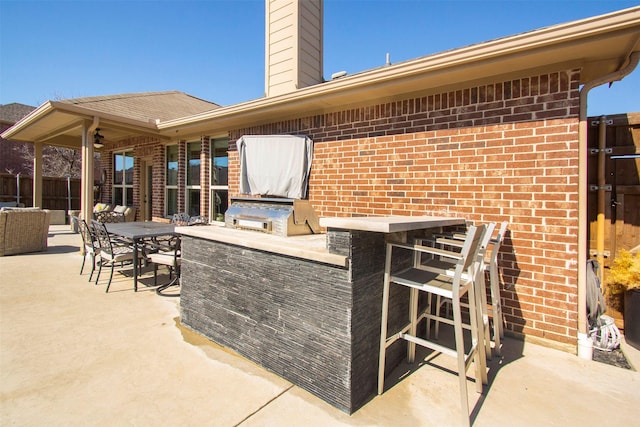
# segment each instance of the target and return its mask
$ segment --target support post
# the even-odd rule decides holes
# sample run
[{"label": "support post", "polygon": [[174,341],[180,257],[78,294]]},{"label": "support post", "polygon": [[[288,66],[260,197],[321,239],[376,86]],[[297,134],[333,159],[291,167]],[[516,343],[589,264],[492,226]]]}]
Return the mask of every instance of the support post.
[{"label": "support post", "polygon": [[43,167],[43,142],[34,142],[34,154],[33,177],[33,192],[32,207],[43,207],[42,202],[42,189],[43,181],[42,183]]},{"label": "support post", "polygon": [[92,219],[93,209],[93,167],[94,169],[93,157],[94,151],[92,134],[99,124],[99,119],[94,117],[93,123],[86,122],[83,124],[82,141],[82,157],[81,170],[82,174],[81,181],[81,208],[82,218],[88,222]]}]

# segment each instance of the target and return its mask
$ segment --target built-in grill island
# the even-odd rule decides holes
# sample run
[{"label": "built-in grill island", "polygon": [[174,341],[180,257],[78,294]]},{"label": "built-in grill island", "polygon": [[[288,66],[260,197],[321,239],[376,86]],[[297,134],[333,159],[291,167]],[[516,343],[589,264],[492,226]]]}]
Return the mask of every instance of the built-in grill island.
[{"label": "built-in grill island", "polygon": [[263,198],[231,197],[229,207],[225,214],[225,226],[231,228],[258,231],[284,237],[311,234],[317,234],[321,232],[318,217],[308,200],[284,198]]},{"label": "built-in grill island", "polygon": [[[424,234],[424,229],[465,223],[463,218],[446,219],[395,217],[343,218],[318,218],[307,200],[279,198],[248,198],[231,198],[225,217],[225,226],[175,227],[182,236],[180,319],[182,324],[249,359],[348,413],[354,412],[374,396],[377,390],[382,294],[385,259],[385,239],[406,235],[407,242]],[[400,290],[390,294],[389,328],[406,323],[405,307],[408,303],[408,294]],[[389,348],[386,359],[389,371],[404,358],[406,347],[398,342]]]}]

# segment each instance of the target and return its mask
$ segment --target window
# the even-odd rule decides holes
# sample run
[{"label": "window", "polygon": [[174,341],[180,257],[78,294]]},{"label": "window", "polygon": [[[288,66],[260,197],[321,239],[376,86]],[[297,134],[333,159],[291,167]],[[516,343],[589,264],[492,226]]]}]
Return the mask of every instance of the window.
[{"label": "window", "polygon": [[211,205],[210,210],[210,219],[217,221],[224,221],[224,215],[228,206],[228,138],[211,139],[211,168],[210,191],[211,195],[210,200]]},{"label": "window", "polygon": [[178,145],[171,145],[166,147],[166,160],[165,207],[165,211],[167,218],[178,212],[177,193],[178,195]]},{"label": "window", "polygon": [[113,204],[125,206],[133,206],[133,183],[134,161],[134,155],[132,151],[119,153],[114,153],[113,188]]},{"label": "window", "polygon": [[201,162],[200,158],[201,150],[201,144],[199,141],[187,143],[187,161],[186,202],[187,202],[186,211],[190,216],[200,215],[200,170]]}]

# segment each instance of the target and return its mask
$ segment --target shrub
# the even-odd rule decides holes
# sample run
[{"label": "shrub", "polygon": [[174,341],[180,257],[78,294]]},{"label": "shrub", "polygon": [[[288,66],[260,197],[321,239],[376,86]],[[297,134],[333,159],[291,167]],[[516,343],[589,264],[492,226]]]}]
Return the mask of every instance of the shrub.
[{"label": "shrub", "polygon": [[608,295],[617,295],[622,294],[626,291],[632,289],[640,288],[640,251],[634,255],[625,250],[621,250],[613,261],[613,264],[609,270],[606,282],[606,291]]}]

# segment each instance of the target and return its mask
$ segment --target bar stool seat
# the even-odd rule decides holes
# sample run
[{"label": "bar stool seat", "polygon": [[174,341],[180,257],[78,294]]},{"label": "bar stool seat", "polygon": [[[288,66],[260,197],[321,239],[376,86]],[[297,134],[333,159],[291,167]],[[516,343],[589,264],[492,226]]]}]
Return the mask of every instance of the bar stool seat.
[{"label": "bar stool seat", "polygon": [[[382,394],[384,389],[386,349],[400,339],[407,341],[407,357],[409,364],[414,362],[416,344],[455,358],[457,363],[463,424],[468,425],[470,423],[466,373],[471,363],[474,362],[476,391],[481,394],[483,390],[483,380],[486,376],[486,363],[481,311],[475,305],[479,302],[476,297],[477,285],[475,280],[480,264],[477,259],[482,239],[487,227],[483,225],[478,227],[471,226],[466,234],[466,238],[460,252],[451,251],[415,244],[389,242],[386,246],[386,254],[383,293],[378,382],[378,394]],[[388,337],[389,296],[391,284],[408,287],[410,291],[409,298],[409,323]],[[418,323],[424,319],[433,320],[452,325],[454,330],[455,343],[454,350],[433,340],[428,337],[417,337]],[[438,316],[438,311],[428,303],[419,313],[419,292],[423,292],[430,296],[448,297],[452,302],[453,320]],[[453,266],[439,270],[432,266],[425,269],[420,263],[420,254],[428,254],[455,260]],[[461,301],[466,294],[469,302],[469,320],[471,335],[471,344],[469,350],[465,353]],[[408,251],[412,259],[412,265],[395,272],[390,271],[394,257],[402,256],[402,251]]]}]

